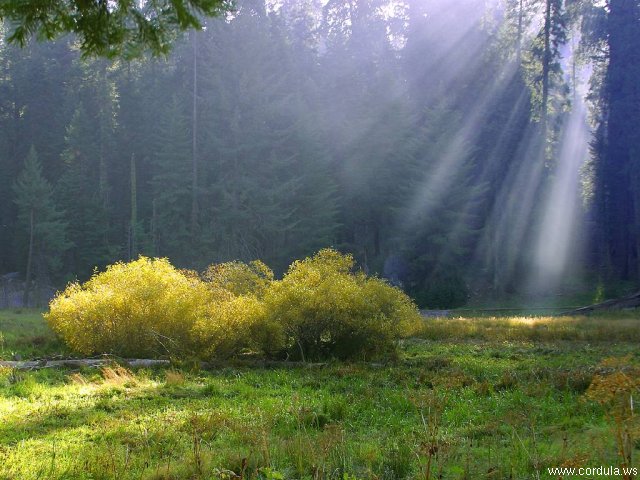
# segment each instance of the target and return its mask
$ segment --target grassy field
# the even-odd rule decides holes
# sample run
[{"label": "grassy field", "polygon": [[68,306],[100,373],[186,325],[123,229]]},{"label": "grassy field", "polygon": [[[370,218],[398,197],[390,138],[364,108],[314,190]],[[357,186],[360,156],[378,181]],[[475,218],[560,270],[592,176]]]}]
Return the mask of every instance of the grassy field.
[{"label": "grassy field", "polygon": [[[203,479],[222,478],[449,479],[504,479],[549,478],[547,466],[621,466],[621,448],[636,467],[640,444],[636,419],[616,406],[616,400],[638,389],[640,321],[636,314],[620,314],[597,318],[541,318],[432,319],[411,338],[403,341],[400,360],[389,364],[335,364],[266,369],[230,365],[214,371],[200,371],[182,367],[133,371],[117,366],[100,369],[20,372],[7,369],[0,371],[0,479]],[[33,358],[66,353],[44,324],[38,312],[0,311],[0,359]]]}]

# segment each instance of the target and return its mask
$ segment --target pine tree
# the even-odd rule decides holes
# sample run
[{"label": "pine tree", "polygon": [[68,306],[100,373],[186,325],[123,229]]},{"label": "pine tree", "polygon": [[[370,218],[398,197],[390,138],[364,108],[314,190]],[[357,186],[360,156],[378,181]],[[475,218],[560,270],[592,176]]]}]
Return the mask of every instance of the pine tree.
[{"label": "pine tree", "polygon": [[[479,221],[476,217],[486,188],[476,176],[473,146],[462,142],[459,137],[461,117],[454,111],[442,108],[428,110],[425,114],[425,123],[419,134],[420,142],[417,149],[410,189],[414,194],[403,213],[400,232],[401,251],[408,264],[409,269],[406,287],[420,304],[432,308],[446,308],[458,306],[465,303],[467,298],[467,267],[472,246],[478,238]],[[455,168],[443,168],[441,160],[451,154],[450,147],[458,143],[454,152],[457,158]]]},{"label": "pine tree", "polygon": [[[201,151],[200,189],[203,200],[201,207],[200,262],[206,259],[264,259],[277,269],[285,267],[293,256],[330,243],[336,226],[335,190],[326,151],[312,125],[313,112],[305,94],[313,91],[304,78],[296,76],[300,70],[293,66],[296,55],[279,26],[271,22],[261,9],[252,4],[242,9],[231,24],[215,24],[202,33],[202,47],[199,52],[201,78],[199,83],[201,91],[217,93],[203,97],[199,116]],[[236,45],[234,56],[225,55],[226,48]]]},{"label": "pine tree", "polygon": [[63,213],[57,210],[53,197],[53,189],[42,173],[42,167],[38,159],[36,149],[32,147],[25,161],[24,166],[14,185],[15,202],[19,210],[18,218],[28,237],[28,249],[25,273],[24,305],[29,305],[33,272],[35,263],[39,262],[51,268],[59,268],[60,254],[70,247],[66,234],[67,223],[63,221]]},{"label": "pine tree", "polygon": [[47,3],[31,0],[4,0],[0,5],[0,20],[7,19],[12,29],[7,39],[23,46],[34,36],[43,39],[51,40],[69,33],[75,34],[79,41],[79,47],[86,56],[99,55],[112,58],[117,57],[130,58],[140,56],[149,51],[156,55],[168,53],[177,31],[201,27],[201,16],[220,16],[230,9],[231,4],[224,0],[158,0],[151,2],[117,2],[107,5],[101,2],[79,2]]},{"label": "pine tree", "polygon": [[560,88],[563,81],[560,60],[560,50],[567,39],[567,18],[564,4],[564,0],[543,0],[543,25],[532,47],[533,61],[528,67],[534,71],[534,85],[537,96],[538,115],[542,124],[542,128],[546,138],[550,123],[550,114],[559,113],[559,107],[553,108],[552,97],[554,90]]},{"label": "pine tree", "polygon": [[64,169],[56,185],[55,194],[57,202],[66,213],[67,230],[74,243],[65,256],[66,268],[70,275],[83,279],[88,278],[96,267],[102,268],[113,259],[109,245],[109,224],[108,213],[100,197],[98,188],[99,178],[97,173],[99,165],[96,133],[81,104],[76,110],[67,129],[65,140],[65,149],[61,155]]},{"label": "pine tree", "polygon": [[153,140],[153,149],[150,161],[153,171],[150,183],[152,189],[153,205],[154,251],[160,255],[173,257],[180,265],[192,261],[192,255],[184,245],[193,245],[190,227],[191,196],[192,190],[191,175],[191,137],[187,118],[180,105],[178,98],[174,96],[168,104],[160,118],[157,133]]}]

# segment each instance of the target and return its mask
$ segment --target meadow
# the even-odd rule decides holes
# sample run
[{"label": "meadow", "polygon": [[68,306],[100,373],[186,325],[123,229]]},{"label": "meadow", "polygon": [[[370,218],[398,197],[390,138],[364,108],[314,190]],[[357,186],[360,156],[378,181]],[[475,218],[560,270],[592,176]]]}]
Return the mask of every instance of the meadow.
[{"label": "meadow", "polygon": [[[640,445],[637,415],[623,402],[638,391],[640,366],[640,317],[627,312],[587,318],[522,317],[426,319],[424,326],[402,341],[399,358],[382,363],[334,362],[271,366],[230,361],[218,368],[205,370],[187,362],[166,368],[131,369],[123,362],[99,368],[80,369],[0,370],[0,479],[267,479],[506,479],[549,478],[546,467],[637,465]],[[0,311],[0,360],[41,358],[70,355],[44,323],[39,311]]]}]

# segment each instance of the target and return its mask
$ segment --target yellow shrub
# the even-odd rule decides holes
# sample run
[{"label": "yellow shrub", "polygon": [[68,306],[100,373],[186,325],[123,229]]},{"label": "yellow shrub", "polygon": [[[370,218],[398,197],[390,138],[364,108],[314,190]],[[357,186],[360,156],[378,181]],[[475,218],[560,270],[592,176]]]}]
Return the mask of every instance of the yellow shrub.
[{"label": "yellow shrub", "polygon": [[192,347],[191,331],[197,320],[206,314],[217,294],[196,278],[186,276],[175,268],[165,259],[152,259],[142,257],[130,263],[117,263],[107,268],[105,272],[96,274],[83,285],[71,284],[51,301],[50,310],[46,317],[51,327],[76,351],[83,354],[110,353],[126,356],[144,356],[179,352]]},{"label": "yellow shrub", "polygon": [[263,302],[253,295],[240,295],[219,301],[212,305],[206,315],[196,322],[193,332],[200,356],[204,358],[228,358],[242,352],[265,353],[269,354],[282,349],[282,327],[269,321],[265,314]]},{"label": "yellow shrub", "polygon": [[220,288],[228,291],[235,295],[243,295],[252,294],[260,297],[274,277],[272,270],[261,261],[256,260],[247,264],[236,261],[219,264],[211,265],[206,270],[203,275],[204,280],[215,288]]},{"label": "yellow shrub", "polygon": [[255,353],[265,353],[269,354],[282,349],[283,342],[282,327],[269,321],[265,313],[261,298],[273,279],[273,272],[263,262],[256,260],[247,264],[237,261],[223,263],[209,266],[202,276],[208,286],[214,291],[221,292],[225,295],[209,307],[207,314],[196,323],[193,333],[201,355],[207,358],[227,358],[243,351]]},{"label": "yellow shrub", "polygon": [[52,328],[76,351],[82,354],[107,353],[137,357],[170,354],[194,354],[202,358],[226,358],[245,352],[273,355],[286,352],[305,359],[328,358],[368,358],[393,353],[397,339],[420,317],[417,308],[405,294],[381,280],[353,273],[353,257],[327,249],[310,258],[293,263],[282,281],[273,281],[273,273],[261,262],[246,264],[231,262],[210,267],[201,279],[194,272],[177,270],[165,259],[142,258],[130,263],[116,263],[84,284],[71,284],[53,299],[46,317]]},{"label": "yellow shrub", "polygon": [[354,263],[351,255],[344,255],[326,248],[311,258],[293,262],[283,280],[271,282],[264,295],[265,313],[273,322],[283,326],[287,339],[287,346],[291,354],[308,359],[333,357],[340,358],[370,358],[395,352],[395,343],[407,325],[415,321],[419,314],[417,308],[403,292],[379,279],[351,272]]}]

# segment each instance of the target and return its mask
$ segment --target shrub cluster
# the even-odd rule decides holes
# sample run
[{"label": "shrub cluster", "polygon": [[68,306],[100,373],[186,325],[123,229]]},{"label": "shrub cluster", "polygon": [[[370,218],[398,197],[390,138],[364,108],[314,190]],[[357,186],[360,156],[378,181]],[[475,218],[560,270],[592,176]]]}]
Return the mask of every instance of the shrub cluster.
[{"label": "shrub cluster", "polygon": [[250,352],[270,357],[284,356],[309,360],[332,358],[370,358],[389,355],[395,351],[397,339],[415,323],[420,321],[417,309],[410,299],[398,289],[377,278],[354,272],[353,257],[326,248],[311,258],[294,262],[281,280],[275,280],[272,271],[261,262],[230,262],[211,266],[201,275],[176,269],[165,259],[149,259],[144,257],[129,263],[117,263],[83,284],[71,284],[53,299],[46,317],[52,328],[76,351],[83,354],[110,353],[127,356],[192,355],[205,359],[224,358]]},{"label": "shrub cluster", "polygon": [[214,300],[211,290],[198,280],[185,275],[176,269],[165,259],[141,258],[129,263],[117,263],[108,267],[106,271],[95,275],[84,284],[72,283],[51,301],[49,311],[45,316],[52,329],[63,338],[72,349],[82,354],[113,353],[125,356],[153,356],[165,351],[174,352],[189,345],[192,335],[191,331],[197,320],[206,315],[207,308]]}]

